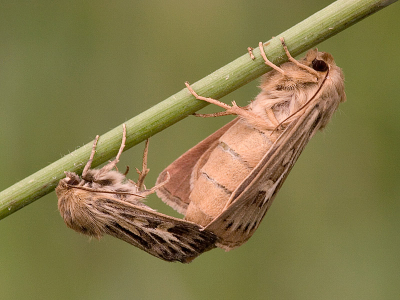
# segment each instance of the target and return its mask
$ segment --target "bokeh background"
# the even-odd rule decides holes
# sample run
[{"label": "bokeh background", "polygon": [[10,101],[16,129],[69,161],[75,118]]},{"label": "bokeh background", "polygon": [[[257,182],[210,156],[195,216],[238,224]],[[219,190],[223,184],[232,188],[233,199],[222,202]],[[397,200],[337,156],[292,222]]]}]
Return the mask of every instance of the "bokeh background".
[{"label": "bokeh background", "polygon": [[[115,238],[106,237],[99,242],[78,234],[66,227],[57,210],[57,199],[54,192],[0,221],[0,299],[352,299],[398,299],[400,292],[400,166],[399,35],[399,4],[394,4],[318,45],[318,49],[332,53],[346,75],[347,102],[342,104],[327,129],[311,141],[294,168],[260,227],[247,244],[228,253],[218,249],[205,253],[188,265],[163,262]],[[0,167],[0,191],[94,139],[94,135],[104,133],[182,89],[184,80],[194,82],[245,53],[246,49],[279,34],[332,2],[319,0],[255,1],[49,1],[0,1],[0,8]],[[147,186],[153,186],[158,173],[178,156],[227,122],[231,118],[202,119],[190,117],[151,138]],[[257,80],[222,99],[225,103],[234,99],[241,105],[245,105],[258,94]],[[143,148],[142,144],[124,153],[120,166],[140,166]],[[153,195],[147,203],[162,212],[178,216]],[[202,112],[216,112],[218,108],[209,106]]]}]

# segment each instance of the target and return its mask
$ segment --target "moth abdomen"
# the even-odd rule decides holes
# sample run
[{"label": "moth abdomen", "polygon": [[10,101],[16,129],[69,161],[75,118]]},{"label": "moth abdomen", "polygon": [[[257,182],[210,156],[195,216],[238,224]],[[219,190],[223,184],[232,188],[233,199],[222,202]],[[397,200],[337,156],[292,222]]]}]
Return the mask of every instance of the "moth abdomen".
[{"label": "moth abdomen", "polygon": [[[207,225],[221,213],[233,192],[237,187],[251,172],[261,159],[264,153],[270,148],[273,143],[270,138],[270,133],[260,130],[256,130],[244,120],[239,120],[219,139],[218,143],[209,156],[206,162],[202,165],[196,165],[193,171],[193,178],[192,191],[190,195],[190,202],[184,219],[194,222],[203,226]],[[204,199],[205,194],[209,195],[206,202]]]}]

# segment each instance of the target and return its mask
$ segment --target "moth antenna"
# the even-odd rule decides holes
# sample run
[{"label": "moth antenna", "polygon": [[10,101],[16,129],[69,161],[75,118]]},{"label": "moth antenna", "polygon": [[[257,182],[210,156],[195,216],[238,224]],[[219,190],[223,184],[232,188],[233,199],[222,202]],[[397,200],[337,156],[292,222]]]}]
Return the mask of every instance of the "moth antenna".
[{"label": "moth antenna", "polygon": [[96,135],[96,137],[92,147],[92,149],[89,160],[88,161],[84,168],[83,173],[82,171],[82,176],[85,177],[88,171],[91,167],[91,163],[92,163],[94,157],[95,151],[99,137],[99,135]]}]

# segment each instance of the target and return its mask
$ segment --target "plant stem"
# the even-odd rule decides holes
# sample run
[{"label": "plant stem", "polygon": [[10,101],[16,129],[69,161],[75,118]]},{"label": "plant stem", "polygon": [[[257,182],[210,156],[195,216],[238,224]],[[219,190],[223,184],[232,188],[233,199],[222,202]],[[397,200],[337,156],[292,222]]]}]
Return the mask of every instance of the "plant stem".
[{"label": "plant stem", "polygon": [[[366,17],[396,1],[397,0],[339,0],[318,12],[284,32],[276,36],[284,38],[291,53],[294,57],[354,24]],[[53,191],[59,180],[64,177],[64,170],[81,173],[91,151],[92,141],[84,146],[62,158],[6,189],[0,193],[0,220],[45,195]],[[127,134],[126,150],[177,122],[207,105],[204,101],[195,100],[185,88],[155,106],[126,122]],[[247,53],[192,85],[195,91],[203,96],[219,99],[270,70],[264,63],[258,48],[253,51],[256,58],[253,62]],[[92,167],[95,167],[115,156],[119,148],[122,135],[122,126],[118,126],[100,137]],[[287,60],[278,37],[274,38],[265,44],[264,48],[270,61],[278,65]],[[270,36],[271,32],[265,35]]]}]

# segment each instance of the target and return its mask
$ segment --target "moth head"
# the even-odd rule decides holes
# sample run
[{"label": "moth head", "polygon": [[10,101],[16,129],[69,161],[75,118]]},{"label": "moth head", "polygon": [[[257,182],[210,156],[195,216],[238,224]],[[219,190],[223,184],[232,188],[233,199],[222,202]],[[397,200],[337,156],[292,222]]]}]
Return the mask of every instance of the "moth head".
[{"label": "moth head", "polygon": [[78,185],[81,181],[82,180],[76,173],[72,172],[64,172],[66,176],[63,180],[66,184],[71,186],[72,185]]},{"label": "moth head", "polygon": [[319,52],[318,49],[313,49],[309,51],[308,51],[306,56],[302,62],[304,64],[310,67],[319,72],[325,72],[332,66],[336,66],[335,62],[332,55],[328,53],[324,52]]},{"label": "moth head", "polygon": [[[336,64],[332,55],[328,53],[324,52],[319,52],[317,51],[314,59],[312,60],[311,65],[313,69],[320,72],[326,72],[329,68],[329,77],[328,81],[329,81],[328,85],[332,87],[335,91],[340,99],[340,102],[344,102],[346,100],[346,96],[344,90],[344,76],[342,71]],[[327,70],[324,70],[326,66]],[[331,94],[332,97],[332,91]]]},{"label": "moth head", "polygon": [[64,172],[66,176],[66,177],[60,180],[55,190],[58,198],[60,199],[61,198],[69,191],[71,186],[73,186],[77,185],[81,181],[80,177],[76,174],[72,172]]}]

